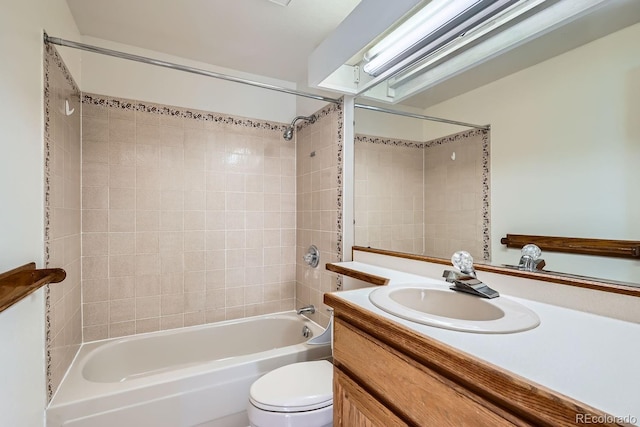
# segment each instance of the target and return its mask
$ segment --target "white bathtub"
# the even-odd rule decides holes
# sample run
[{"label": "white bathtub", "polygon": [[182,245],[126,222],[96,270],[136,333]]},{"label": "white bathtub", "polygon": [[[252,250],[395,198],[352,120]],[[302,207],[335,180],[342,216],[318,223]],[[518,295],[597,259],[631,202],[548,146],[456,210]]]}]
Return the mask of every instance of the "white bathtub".
[{"label": "white bathtub", "polygon": [[286,364],[331,357],[330,345],[308,345],[303,334],[303,327],[307,326],[316,337],[324,330],[309,320],[292,312],[269,315],[83,344],[47,410],[47,427],[125,427],[134,426],[175,427],[187,426],[232,427],[248,426],[245,410],[251,383],[267,372]]}]

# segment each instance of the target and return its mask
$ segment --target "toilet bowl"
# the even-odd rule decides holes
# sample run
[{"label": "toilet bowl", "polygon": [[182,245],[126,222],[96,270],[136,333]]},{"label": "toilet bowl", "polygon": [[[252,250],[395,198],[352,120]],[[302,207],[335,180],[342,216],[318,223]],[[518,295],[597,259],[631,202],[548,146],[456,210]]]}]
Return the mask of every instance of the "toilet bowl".
[{"label": "toilet bowl", "polygon": [[333,368],[332,364],[325,360],[295,363],[278,368],[266,374],[253,383],[250,389],[249,404],[247,408],[247,413],[251,427],[331,427],[333,415],[333,392],[332,388]]}]

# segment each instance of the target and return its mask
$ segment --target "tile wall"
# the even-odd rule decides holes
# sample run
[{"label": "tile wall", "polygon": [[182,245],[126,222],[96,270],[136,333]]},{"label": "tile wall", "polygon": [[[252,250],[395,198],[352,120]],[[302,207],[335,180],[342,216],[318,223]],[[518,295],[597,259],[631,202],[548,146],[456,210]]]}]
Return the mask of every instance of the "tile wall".
[{"label": "tile wall", "polygon": [[283,125],[147,103],[85,94],[83,118],[82,199],[83,336],[85,341],[180,327],[293,309],[296,289],[296,169],[295,144],[282,138]]},{"label": "tile wall", "polygon": [[434,256],[449,259],[455,251],[466,250],[477,260],[490,260],[489,228],[489,131],[480,130],[471,130],[430,141],[425,144],[425,209],[424,213],[425,231],[425,253]]},{"label": "tile wall", "polygon": [[[341,106],[332,104],[315,113],[317,119],[315,123],[305,123],[298,127],[294,141],[297,148],[296,158],[297,182],[297,225],[296,278],[296,306],[301,307],[312,303],[317,309],[316,314],[308,316],[325,327],[329,320],[328,307],[322,303],[323,293],[337,290],[340,285],[339,278],[325,269],[326,263],[342,261],[341,217],[342,201],[341,185],[342,181],[342,124],[343,120]],[[318,247],[320,254],[320,265],[312,269],[301,260],[308,248],[312,244]]]},{"label": "tile wall", "polygon": [[423,179],[424,172],[423,167],[424,143],[405,140],[393,140],[357,134],[355,148],[355,245],[419,254],[424,254],[424,199],[425,195]]},{"label": "tile wall", "polygon": [[44,56],[45,180],[45,263],[47,267],[63,268],[67,275],[64,282],[48,285],[46,293],[47,394],[50,400],[81,344],[81,288],[80,189],[81,176],[80,167],[81,142],[80,137],[81,111],[79,89],[55,49],[50,45],[46,45]]},{"label": "tile wall", "polygon": [[490,260],[489,206],[489,132],[484,130],[470,130],[425,142],[388,139],[357,134],[355,148],[355,245],[440,257],[449,259],[456,250],[468,250],[476,260]]}]

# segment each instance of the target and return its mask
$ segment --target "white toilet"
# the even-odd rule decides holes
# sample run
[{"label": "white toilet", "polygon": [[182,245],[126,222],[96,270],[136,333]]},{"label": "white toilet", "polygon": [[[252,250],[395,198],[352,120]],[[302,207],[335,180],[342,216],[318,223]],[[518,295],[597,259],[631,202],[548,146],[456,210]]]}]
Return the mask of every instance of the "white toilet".
[{"label": "white toilet", "polygon": [[247,414],[252,427],[331,427],[333,416],[333,395],[332,388],[333,366],[328,360],[295,363],[278,368],[268,373],[253,383],[250,389],[250,403],[247,409]]},{"label": "white toilet", "polygon": [[[333,365],[327,360],[294,363],[278,368],[266,374],[254,382],[250,389],[249,401],[247,412],[251,427],[333,427]],[[306,342],[312,345],[332,344],[333,316],[331,316],[330,322],[324,333]]]}]

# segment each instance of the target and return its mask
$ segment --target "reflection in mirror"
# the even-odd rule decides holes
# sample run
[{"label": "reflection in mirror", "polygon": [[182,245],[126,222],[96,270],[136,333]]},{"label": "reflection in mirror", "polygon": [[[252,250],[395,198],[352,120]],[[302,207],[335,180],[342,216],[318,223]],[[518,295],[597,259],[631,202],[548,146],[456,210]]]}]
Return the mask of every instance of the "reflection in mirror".
[{"label": "reflection in mirror", "polygon": [[[489,228],[489,131],[485,129],[473,129],[428,141],[366,135],[360,132],[371,128],[379,115],[387,113],[377,111],[373,112],[357,108],[355,114],[356,129],[355,150],[355,245],[387,249],[415,254],[447,258],[454,252],[464,247],[477,260],[490,261]],[[420,138],[420,132],[416,132],[414,138]]]},{"label": "reflection in mirror", "polygon": [[[628,240],[640,240],[640,166],[640,44],[640,24],[636,24],[436,105],[430,105],[430,97],[418,95],[393,108],[429,115],[491,125],[490,194],[490,261],[495,265],[518,264],[520,249],[508,249],[499,242],[507,234],[519,234]],[[377,113],[379,117],[363,116],[364,112],[356,111],[356,134],[420,144],[460,132],[462,128]],[[542,254],[548,270],[640,284],[640,260],[546,252]],[[362,191],[372,191],[362,181],[368,181],[371,168],[363,175],[369,157],[378,158],[382,186],[408,171],[395,169],[387,154],[359,156],[356,141],[356,175],[355,204],[356,220],[364,218],[358,213],[366,203]],[[444,195],[429,201],[423,196],[423,206],[432,203],[446,210],[448,193],[445,188]],[[356,236],[356,244],[369,246],[361,231]],[[412,210],[414,219],[420,199],[417,189]],[[425,238],[422,247],[426,255],[436,255],[426,250],[429,246]],[[413,253],[419,253],[420,242],[413,241]],[[383,202],[395,206],[393,196]],[[437,254],[445,259],[452,253],[452,244],[448,254]],[[412,215],[406,214],[401,221],[407,222]],[[421,230],[413,223],[414,235]],[[396,145],[392,143],[387,146],[390,153]],[[455,247],[472,252],[468,247]],[[479,259],[487,257],[473,253]],[[447,226],[454,230],[456,223]],[[445,158],[433,163],[440,164]]]}]

